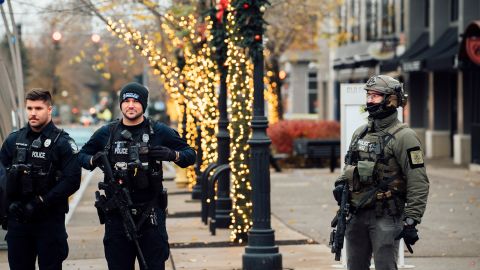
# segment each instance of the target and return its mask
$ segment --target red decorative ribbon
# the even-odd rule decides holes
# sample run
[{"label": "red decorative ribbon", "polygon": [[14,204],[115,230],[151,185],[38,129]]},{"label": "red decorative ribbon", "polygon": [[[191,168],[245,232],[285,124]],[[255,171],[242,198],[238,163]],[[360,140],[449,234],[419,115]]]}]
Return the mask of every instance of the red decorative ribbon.
[{"label": "red decorative ribbon", "polygon": [[229,4],[229,0],[220,0],[217,4],[217,10],[216,17],[219,23],[222,23],[223,17],[224,14],[226,9],[227,9]]}]

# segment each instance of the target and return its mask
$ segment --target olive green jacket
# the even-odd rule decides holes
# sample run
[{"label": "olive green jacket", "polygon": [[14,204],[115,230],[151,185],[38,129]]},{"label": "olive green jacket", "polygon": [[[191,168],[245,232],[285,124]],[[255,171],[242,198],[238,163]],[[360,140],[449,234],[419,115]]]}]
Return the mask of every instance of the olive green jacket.
[{"label": "olive green jacket", "polygon": [[[406,183],[405,196],[406,199],[405,204],[404,215],[413,219],[420,223],[426,207],[429,189],[429,181],[427,176],[423,156],[423,149],[419,140],[413,130],[397,120],[397,111],[393,114],[383,119],[373,119],[369,117],[368,124],[363,125],[354,132],[351,142],[355,142],[357,137],[368,127],[368,130],[364,138],[372,138],[385,135],[386,133],[393,134],[393,138],[388,141],[383,150],[385,157],[394,159],[393,166],[387,169],[395,170]],[[340,181],[346,181],[345,171],[338,179],[336,183]],[[358,145],[353,147],[358,150]]]}]

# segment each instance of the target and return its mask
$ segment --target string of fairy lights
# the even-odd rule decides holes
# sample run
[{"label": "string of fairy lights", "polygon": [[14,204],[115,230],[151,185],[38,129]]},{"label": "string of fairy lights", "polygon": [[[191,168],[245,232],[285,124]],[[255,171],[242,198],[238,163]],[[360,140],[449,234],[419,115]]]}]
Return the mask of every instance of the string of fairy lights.
[{"label": "string of fairy lights", "polygon": [[203,87],[204,90],[201,102],[201,115],[204,116],[204,121],[202,122],[201,129],[202,138],[201,145],[203,153],[201,171],[205,170],[208,165],[217,161],[218,155],[217,149],[218,145],[217,138],[219,114],[218,105],[218,95],[216,90],[219,83],[219,75],[217,71],[218,69],[214,60],[213,60],[211,48],[207,45],[212,39],[211,29],[213,24],[210,17],[206,17],[206,32],[205,34],[207,42],[203,43],[202,49],[200,51],[201,60],[200,65],[203,69],[202,75]]},{"label": "string of fairy lights", "polygon": [[252,118],[253,98],[253,67],[250,61],[242,49],[237,46],[238,42],[243,38],[236,33],[235,24],[235,18],[232,6],[228,6],[228,10],[226,30],[228,35],[227,39],[228,47],[226,64],[228,65],[227,88],[231,96],[231,104],[229,111],[231,118],[229,127],[230,137],[231,138],[230,147],[231,152],[229,161],[231,172],[231,188],[232,204],[231,223],[230,227],[231,231],[230,240],[241,243],[247,240],[247,234],[253,223],[251,218],[252,214],[252,202],[251,193],[252,189],[248,165],[249,163],[249,153],[250,147],[247,142],[251,134],[250,123]]},{"label": "string of fairy lights", "polygon": [[[198,22],[193,14],[177,18],[171,14],[165,14],[166,22],[161,24],[162,31],[179,53],[176,61],[169,60],[157,47],[155,40],[137,30],[132,25],[121,21],[108,20],[107,29],[114,35],[136,50],[147,60],[155,75],[158,75],[169,97],[168,106],[174,108],[168,113],[176,116],[179,132],[193,148],[201,147],[203,151],[201,170],[217,160],[217,137],[219,112],[217,91],[219,82],[218,68],[214,60],[215,48],[210,47],[212,23],[208,16],[204,22]],[[231,192],[232,204],[230,240],[241,243],[247,240],[247,233],[253,224],[252,217],[252,201],[251,197],[252,187],[250,181],[249,162],[250,148],[247,142],[251,134],[250,123],[252,119],[253,97],[253,67],[247,49],[240,47],[245,43],[235,26],[236,18],[233,5],[229,4],[227,9],[226,40],[228,50],[225,64],[228,68],[227,87],[230,97],[230,106],[228,110],[230,118],[229,132],[231,140],[230,145]],[[264,78],[265,86],[264,96],[268,102],[268,114],[270,123],[278,122],[278,98],[272,72],[267,72]],[[196,177],[194,168],[190,167],[186,172],[190,187],[194,185]],[[195,125],[201,124],[201,145],[196,147],[197,130]],[[171,25],[176,25],[183,30],[173,29]],[[259,40],[254,35],[253,40]]]},{"label": "string of fairy lights", "polygon": [[[204,43],[200,50],[193,50],[192,48],[202,43],[201,33],[196,32],[197,21],[193,15],[182,17],[178,25],[184,29],[186,34],[182,37],[178,37],[173,29],[166,23],[162,24],[162,28],[175,46],[181,48],[185,62],[181,70],[170,61],[161,56],[161,51],[155,48],[155,43],[130,25],[120,21],[116,23],[110,20],[108,25],[111,32],[124,40],[124,42],[131,45],[148,59],[150,65],[154,70],[154,74],[159,74],[167,92],[172,99],[176,101],[177,120],[179,124],[179,130],[192,147],[196,147],[196,139],[197,135],[196,125],[200,123],[202,132],[202,142],[201,146],[204,153],[202,164],[203,169],[210,163],[216,161],[216,124],[218,120],[218,114],[216,106],[217,100],[215,89],[218,79],[215,70],[215,66],[211,58],[210,48]],[[190,187],[195,184],[196,177],[194,168],[187,168],[187,178]],[[174,21],[174,16],[166,15],[167,20]],[[184,114],[186,121],[183,127],[183,118]],[[208,38],[208,30],[205,34]],[[193,46],[185,46],[189,43]]]},{"label": "string of fairy lights", "polygon": [[264,95],[268,103],[268,118],[269,124],[273,124],[278,122],[280,119],[277,108],[279,105],[279,100],[278,96],[276,92],[277,84],[274,80],[275,75],[273,71],[267,71],[265,76],[264,77],[264,84],[265,88]]}]

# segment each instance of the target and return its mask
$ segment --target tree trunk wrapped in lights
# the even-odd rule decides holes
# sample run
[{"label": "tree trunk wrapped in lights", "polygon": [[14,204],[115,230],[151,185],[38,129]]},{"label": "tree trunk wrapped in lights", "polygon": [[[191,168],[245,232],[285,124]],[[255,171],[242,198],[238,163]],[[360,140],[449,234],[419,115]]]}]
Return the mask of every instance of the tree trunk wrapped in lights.
[{"label": "tree trunk wrapped in lights", "polygon": [[227,60],[228,70],[227,81],[228,89],[231,95],[231,103],[230,112],[231,118],[229,127],[231,140],[231,148],[230,162],[232,187],[231,188],[233,206],[232,209],[231,241],[242,242],[247,241],[247,233],[252,225],[251,217],[252,213],[252,208],[251,193],[252,189],[250,181],[249,165],[249,154],[250,148],[247,142],[250,137],[250,123],[252,116],[253,93],[252,66],[250,62],[242,49],[236,45],[236,40],[242,40],[234,28],[235,18],[233,12],[228,12],[228,22],[227,26],[228,40],[228,56]]},{"label": "tree trunk wrapped in lights", "polygon": [[[160,75],[166,89],[177,105],[179,130],[182,136],[186,138],[189,145],[195,148],[197,135],[196,128],[197,121],[202,125],[202,147],[204,154],[202,161],[202,169],[210,163],[216,161],[216,146],[215,127],[218,120],[218,113],[216,109],[217,99],[215,89],[218,79],[215,73],[215,64],[211,58],[210,48],[205,43],[201,36],[209,37],[209,32],[202,33],[197,31],[197,22],[193,15],[183,17],[178,24],[192,34],[184,37],[177,37],[172,29],[166,24],[161,25],[174,45],[178,47],[182,55],[182,61],[177,60],[177,65],[163,57],[161,52],[156,48],[154,42],[137,30],[121,21],[117,23],[109,21],[108,25],[111,32],[139,51],[148,60],[150,65],[154,70],[154,74]],[[187,168],[187,176],[190,187],[195,183],[196,177],[194,168]],[[173,23],[174,17],[170,16],[164,16]],[[184,114],[186,122],[184,127],[182,121]],[[181,61],[181,69],[179,66]]]}]

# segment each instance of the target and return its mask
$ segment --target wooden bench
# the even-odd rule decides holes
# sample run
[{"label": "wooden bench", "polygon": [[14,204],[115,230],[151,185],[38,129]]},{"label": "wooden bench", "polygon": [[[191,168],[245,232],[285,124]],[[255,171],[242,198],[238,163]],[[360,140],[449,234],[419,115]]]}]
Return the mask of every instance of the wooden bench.
[{"label": "wooden bench", "polygon": [[337,159],[340,158],[340,140],[332,139],[310,139],[303,138],[299,139],[294,139],[294,153],[295,155],[304,157],[306,160],[310,160],[317,164],[321,164],[321,160],[329,159],[330,171],[334,173],[334,170],[337,166]]}]

